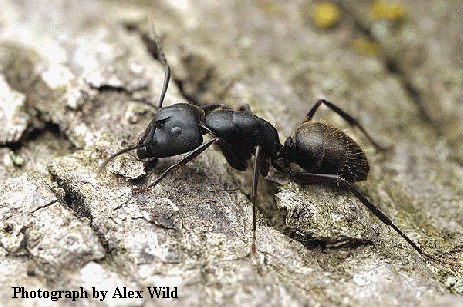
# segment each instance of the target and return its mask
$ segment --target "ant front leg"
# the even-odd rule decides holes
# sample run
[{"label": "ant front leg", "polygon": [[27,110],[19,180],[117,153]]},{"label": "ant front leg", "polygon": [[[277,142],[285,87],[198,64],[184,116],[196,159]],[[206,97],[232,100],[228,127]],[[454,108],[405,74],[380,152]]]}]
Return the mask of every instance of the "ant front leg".
[{"label": "ant front leg", "polygon": [[324,99],[319,99],[315,104],[309,111],[306,116],[303,122],[310,122],[313,117],[315,113],[321,104],[323,104],[330,108],[333,111],[339,115],[348,123],[352,126],[358,127],[367,138],[373,145],[377,150],[384,151],[392,149],[392,146],[385,147],[378,144],[367,132],[360,124],[357,120],[337,106],[330,102]]},{"label": "ant front leg", "polygon": [[446,262],[435,257],[426,253],[413,241],[395,225],[389,217],[388,217],[377,207],[359,191],[358,187],[353,183],[346,180],[339,175],[327,174],[318,174],[303,172],[292,172],[290,174],[291,178],[300,184],[306,184],[310,185],[322,183],[331,183],[348,189],[355,196],[375,215],[385,224],[391,227],[415,249],[420,255],[440,263],[444,263]]},{"label": "ant front leg", "polygon": [[182,159],[165,170],[155,181],[144,188],[132,188],[132,194],[137,194],[145,192],[159,183],[163,179],[171,172],[179,169],[198,156],[203,152],[211,145],[219,140],[219,137],[214,137],[201,145],[195,149],[186,154]]}]

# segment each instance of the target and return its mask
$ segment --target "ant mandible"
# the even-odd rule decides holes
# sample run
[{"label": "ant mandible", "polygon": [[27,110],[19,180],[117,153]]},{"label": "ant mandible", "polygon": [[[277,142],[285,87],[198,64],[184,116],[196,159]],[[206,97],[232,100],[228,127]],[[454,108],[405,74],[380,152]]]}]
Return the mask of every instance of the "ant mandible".
[{"label": "ant mandible", "polygon": [[[387,150],[376,142],[354,118],[329,101],[322,99],[318,100],[292,135],[281,146],[276,129],[268,122],[254,115],[246,108],[236,112],[224,104],[214,104],[200,107],[186,103],[178,103],[163,108],[163,103],[171,75],[171,71],[164,54],[158,37],[153,30],[153,35],[158,51],[158,56],[165,69],[165,76],[157,110],[157,112],[137,144],[123,149],[106,159],[100,167],[98,173],[101,173],[111,160],[120,155],[133,150],[137,150],[137,157],[141,159],[154,158],[164,158],[187,153],[183,158],[169,167],[153,182],[144,188],[133,188],[132,193],[142,193],[155,186],[172,171],[179,169],[199,155],[214,143],[218,145],[230,166],[240,171],[247,170],[247,162],[254,154],[254,169],[251,195],[250,199],[253,207],[251,255],[256,256],[256,198],[259,175],[267,176],[271,164],[275,169],[288,175],[297,183],[309,185],[323,183],[332,183],[347,189],[355,196],[375,215],[384,223],[390,226],[401,236],[421,255],[436,261],[442,261],[426,253],[405,234],[378,208],[360,192],[354,182],[366,180],[369,170],[369,164],[363,151],[353,139],[335,127],[325,124],[311,121],[318,108],[323,104],[339,115],[350,125],[358,127],[377,150]],[[305,171],[294,171],[289,167],[294,163]],[[203,143],[204,134],[209,134],[211,138]]]}]

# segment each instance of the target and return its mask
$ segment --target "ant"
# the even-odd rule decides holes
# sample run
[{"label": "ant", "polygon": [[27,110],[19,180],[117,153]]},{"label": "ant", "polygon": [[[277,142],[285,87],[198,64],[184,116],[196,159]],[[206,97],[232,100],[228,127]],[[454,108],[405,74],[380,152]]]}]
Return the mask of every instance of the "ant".
[{"label": "ant", "polygon": [[[143,193],[157,184],[171,172],[179,169],[202,153],[214,143],[218,145],[230,166],[240,171],[247,170],[247,162],[254,154],[254,172],[250,199],[253,207],[251,255],[256,256],[256,199],[259,175],[267,176],[270,164],[278,171],[285,173],[293,180],[300,184],[310,185],[324,183],[335,184],[349,190],[355,196],[375,215],[385,224],[390,226],[412,246],[420,255],[439,262],[444,262],[426,253],[393,223],[385,214],[363,195],[355,184],[356,181],[366,181],[369,170],[369,165],[364,152],[354,140],[337,128],[326,124],[312,121],[314,114],[322,104],[341,116],[349,125],[359,128],[376,149],[382,151],[391,149],[378,145],[357,120],[332,103],[324,99],[318,100],[292,135],[281,146],[276,129],[268,122],[252,114],[247,106],[236,112],[228,106],[220,103],[200,107],[186,103],[178,103],[163,108],[163,103],[171,75],[171,71],[164,54],[158,37],[153,30],[153,34],[158,51],[158,57],[165,68],[165,77],[156,113],[136,145],[129,146],[107,158],[99,168],[98,173],[102,172],[109,162],[122,154],[136,149],[138,159],[152,158],[157,159],[187,153],[178,162],[170,166],[153,182],[144,188],[133,188],[132,193]],[[290,167],[295,164],[304,171],[294,171]],[[211,138],[203,143],[204,134],[209,134]]]}]

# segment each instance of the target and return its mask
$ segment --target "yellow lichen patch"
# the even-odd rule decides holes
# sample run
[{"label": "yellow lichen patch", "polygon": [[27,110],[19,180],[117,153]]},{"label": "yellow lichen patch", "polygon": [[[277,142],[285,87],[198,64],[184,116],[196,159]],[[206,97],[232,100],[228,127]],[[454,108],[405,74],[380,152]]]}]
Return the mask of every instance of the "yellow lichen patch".
[{"label": "yellow lichen patch", "polygon": [[398,1],[375,1],[371,8],[371,12],[374,19],[379,20],[398,20],[404,17],[405,13],[405,9],[403,5]]},{"label": "yellow lichen patch", "polygon": [[357,39],[353,40],[351,45],[353,50],[357,52],[365,55],[376,56],[381,52],[381,46],[378,44],[367,39],[362,37]]},{"label": "yellow lichen patch", "polygon": [[339,21],[341,17],[341,12],[339,8],[332,3],[324,2],[319,3],[315,4],[314,11],[314,21],[316,26],[320,28],[327,28],[334,27]]}]

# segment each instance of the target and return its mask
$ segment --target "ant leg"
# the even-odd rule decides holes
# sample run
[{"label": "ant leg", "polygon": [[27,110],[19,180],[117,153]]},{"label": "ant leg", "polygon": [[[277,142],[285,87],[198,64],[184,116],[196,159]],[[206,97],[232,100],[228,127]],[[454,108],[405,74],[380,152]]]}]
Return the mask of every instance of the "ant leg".
[{"label": "ant leg", "polygon": [[364,205],[385,224],[391,227],[415,249],[419,254],[436,262],[445,263],[445,261],[436,258],[426,253],[413,241],[396,226],[389,217],[388,217],[377,207],[361,193],[354,183],[348,181],[338,175],[326,174],[318,174],[302,172],[298,172],[296,173],[290,173],[291,177],[297,182],[301,184],[333,183],[344,187],[349,189],[362,203]]},{"label": "ant leg", "polygon": [[262,147],[259,145],[257,145],[255,151],[254,170],[252,188],[251,197],[251,201],[253,205],[252,233],[251,254],[252,258],[257,255],[256,250],[257,252],[256,245],[256,213],[257,207],[256,209],[257,193],[258,181],[260,173],[262,162]]},{"label": "ant leg", "polygon": [[319,99],[315,104],[309,111],[305,117],[303,122],[307,122],[311,120],[319,107],[323,103],[333,111],[339,115],[347,122],[352,126],[358,127],[367,138],[374,146],[378,150],[383,151],[390,150],[393,146],[385,147],[378,144],[366,131],[360,124],[357,120],[332,103],[324,99]]},{"label": "ant leg", "polygon": [[132,188],[132,194],[136,194],[140,193],[145,192],[156,185],[163,179],[171,172],[177,170],[181,168],[186,164],[195,158],[208,148],[210,145],[219,140],[219,137],[214,137],[201,145],[195,149],[186,154],[182,159],[165,170],[155,181],[144,188]]},{"label": "ant leg", "polygon": [[149,14],[149,18],[151,33],[151,35],[154,39],[158,53],[158,58],[165,68],[165,75],[162,89],[159,101],[158,108],[162,108],[163,101],[165,97],[165,95],[167,91],[168,85],[171,75],[171,71],[170,67],[167,62],[165,55],[163,51],[159,36],[158,35],[155,29],[155,27],[153,21],[152,14]]}]

